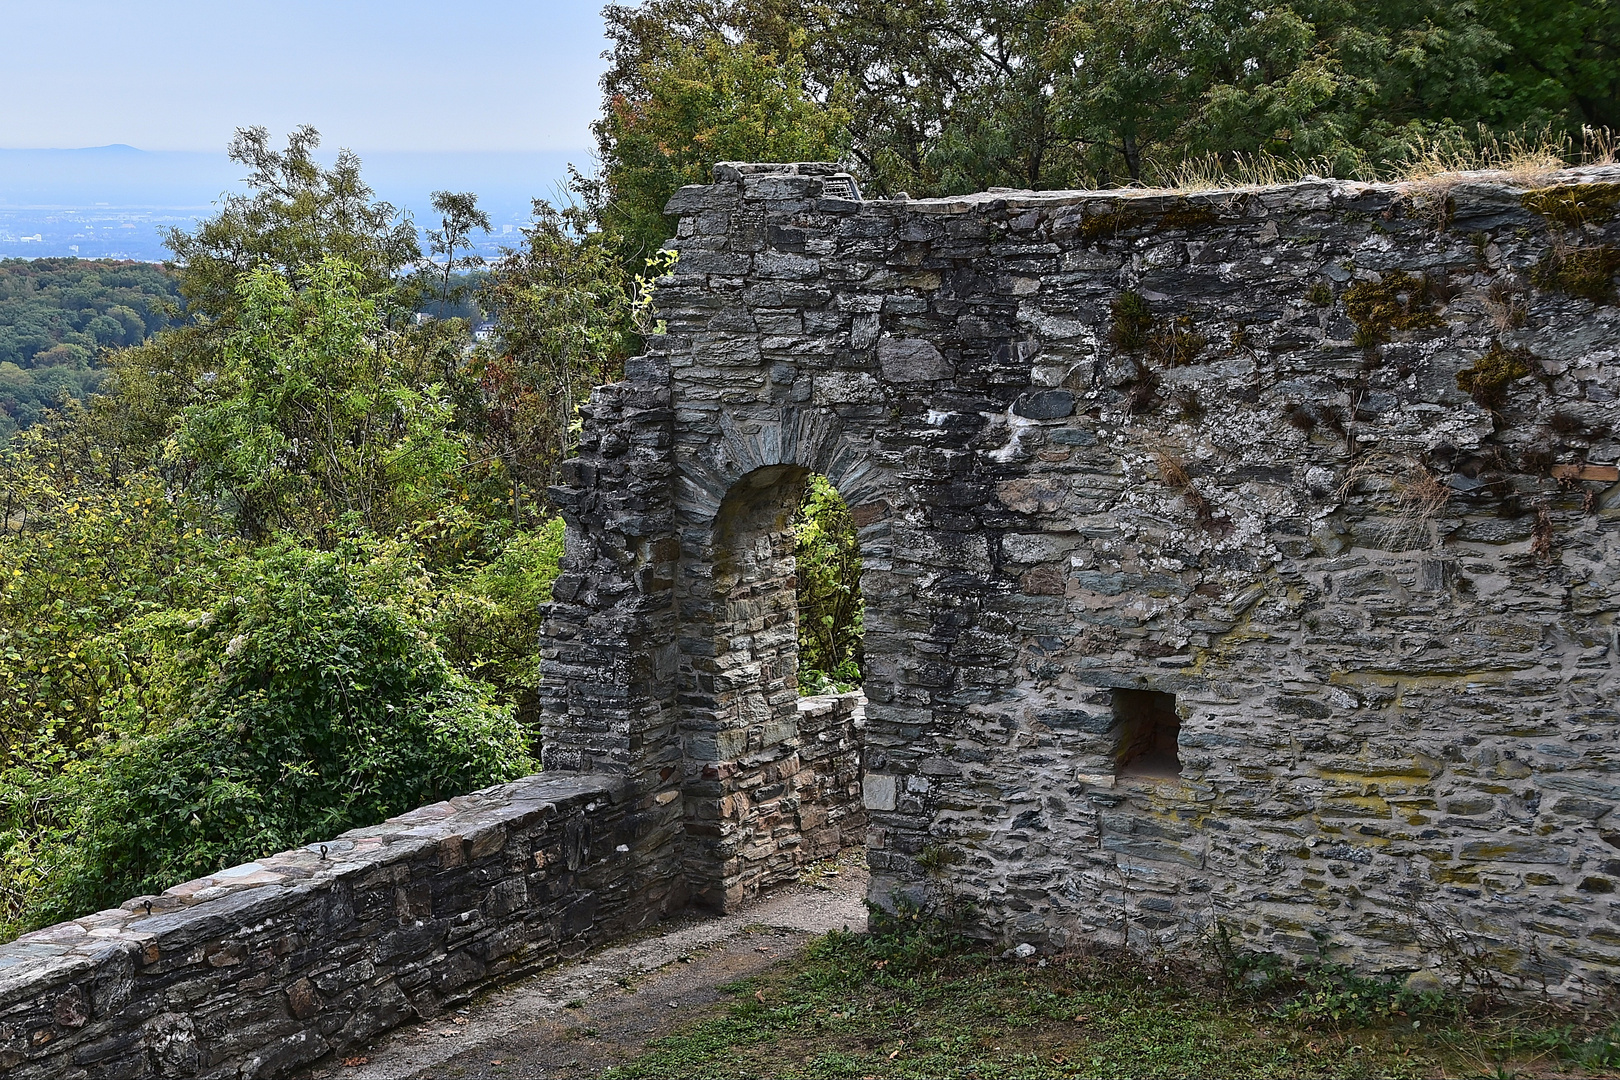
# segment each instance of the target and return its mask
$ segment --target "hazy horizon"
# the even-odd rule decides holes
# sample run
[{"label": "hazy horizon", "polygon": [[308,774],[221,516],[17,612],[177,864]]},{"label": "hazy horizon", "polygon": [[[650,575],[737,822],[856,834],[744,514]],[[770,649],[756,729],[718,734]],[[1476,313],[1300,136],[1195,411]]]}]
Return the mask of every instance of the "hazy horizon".
[{"label": "hazy horizon", "polygon": [[239,190],[244,170],[228,162],[226,150],[237,127],[264,125],[277,145],[296,126],[309,123],[323,133],[319,157],[329,163],[344,146],[362,156],[363,174],[380,197],[411,213],[419,226],[429,224],[431,190],[475,191],[496,224],[494,238],[480,238],[487,253],[528,217],[530,198],[553,196],[570,163],[588,171],[605,46],[599,0],[463,0],[453,11],[428,0],[284,0],[276,5],[220,5],[209,0],[53,0],[7,13],[8,108],[0,111],[0,257],[60,255],[162,259],[161,230],[206,216],[224,191]]},{"label": "hazy horizon", "polygon": [[[146,151],[123,143],[108,146],[58,149],[0,149],[0,258],[63,256],[160,260],[169,256],[161,237],[169,227],[187,227],[214,212],[223,193],[245,191],[243,167],[230,162],[223,147],[216,151]],[[362,160],[362,175],[378,197],[412,216],[420,230],[434,225],[429,197],[433,190],[473,191],[493,221],[492,233],[475,237],[479,250],[486,256],[517,240],[517,229],[529,219],[532,198],[557,199],[570,164],[589,172],[593,152],[584,149],[536,151],[354,151]],[[324,142],[316,157],[330,164],[340,148]]]}]

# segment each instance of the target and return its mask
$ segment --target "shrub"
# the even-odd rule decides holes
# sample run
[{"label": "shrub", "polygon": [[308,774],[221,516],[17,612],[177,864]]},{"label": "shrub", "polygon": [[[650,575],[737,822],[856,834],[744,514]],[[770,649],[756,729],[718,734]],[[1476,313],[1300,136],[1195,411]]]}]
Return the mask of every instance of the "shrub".
[{"label": "shrub", "polygon": [[799,650],[799,680],[802,693],[844,692],[860,684],[861,644],[863,606],[860,591],[861,560],[855,526],[844,500],[826,478],[816,474],[810,481],[795,524]]},{"label": "shrub", "polygon": [[203,611],[161,613],[133,624],[123,637],[132,673],[122,693],[104,705],[101,745],[52,777],[13,768],[4,787],[3,875],[12,921],[34,926],[71,917],[238,863],[378,821],[426,803],[523,775],[534,768],[510,711],[492,704],[489,688],[455,671],[426,629],[432,595],[419,565],[400,545],[369,540],[347,542],[329,553],[278,543],[229,567],[224,597]]}]

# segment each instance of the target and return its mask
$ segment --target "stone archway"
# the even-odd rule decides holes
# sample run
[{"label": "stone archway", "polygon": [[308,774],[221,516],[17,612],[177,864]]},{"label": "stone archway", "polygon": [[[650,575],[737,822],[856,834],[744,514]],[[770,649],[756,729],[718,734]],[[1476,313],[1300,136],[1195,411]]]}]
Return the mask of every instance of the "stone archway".
[{"label": "stone archway", "polygon": [[678,678],[683,769],[683,866],[694,900],[724,909],[792,876],[806,863],[832,854],[864,833],[865,816],[861,801],[859,721],[864,717],[864,699],[857,693],[800,698],[793,521],[810,475],[822,472],[857,507],[868,525],[881,522],[887,503],[873,498],[880,478],[861,453],[843,444],[839,420],[830,413],[787,409],[749,421],[726,423],[724,440],[683,462],[678,515],[682,524],[682,555],[676,590],[682,630]]}]

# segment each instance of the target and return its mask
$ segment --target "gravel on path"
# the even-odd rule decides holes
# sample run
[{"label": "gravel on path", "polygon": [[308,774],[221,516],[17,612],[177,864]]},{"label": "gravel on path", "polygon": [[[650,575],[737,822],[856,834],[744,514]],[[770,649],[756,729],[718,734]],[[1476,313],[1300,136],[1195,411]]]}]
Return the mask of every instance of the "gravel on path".
[{"label": "gravel on path", "polygon": [[654,934],[600,951],[480,997],[454,1011],[395,1030],[364,1051],[350,1051],[341,1062],[329,1060],[303,1074],[306,1080],[565,1080],[599,1076],[606,1069],[635,1057],[647,1043],[690,1021],[723,1012],[727,999],[718,988],[792,958],[815,936],[836,929],[865,930],[867,873],[859,852],[852,852],[831,871],[824,863],[792,886],[783,888],[734,913],[720,916],[689,911],[663,922]]}]

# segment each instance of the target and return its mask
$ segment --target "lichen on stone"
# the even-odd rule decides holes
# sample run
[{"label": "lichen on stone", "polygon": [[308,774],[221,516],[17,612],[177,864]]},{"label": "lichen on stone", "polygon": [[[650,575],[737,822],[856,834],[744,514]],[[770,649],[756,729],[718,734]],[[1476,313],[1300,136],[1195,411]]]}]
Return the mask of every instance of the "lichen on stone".
[{"label": "lichen on stone", "polygon": [[1427,277],[1410,275],[1403,271],[1391,271],[1378,282],[1359,282],[1348,289],[1344,296],[1347,315],[1369,340],[1384,340],[1391,331],[1410,331],[1440,326],[1442,321],[1435,312],[1435,303]]}]

